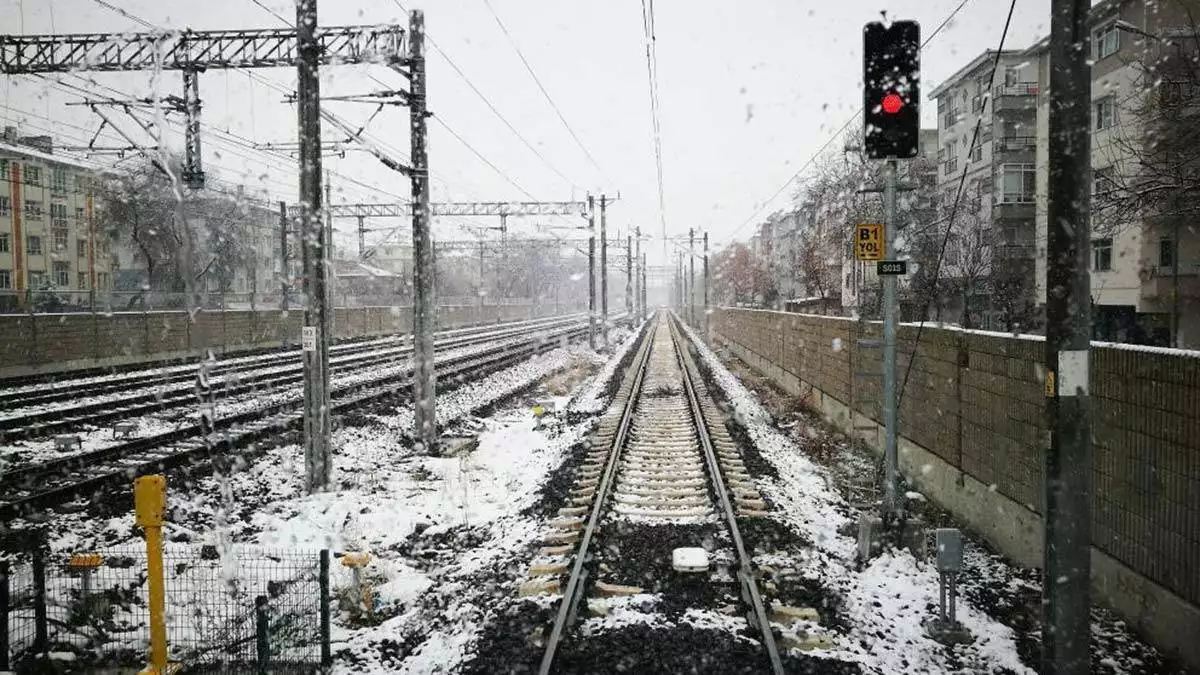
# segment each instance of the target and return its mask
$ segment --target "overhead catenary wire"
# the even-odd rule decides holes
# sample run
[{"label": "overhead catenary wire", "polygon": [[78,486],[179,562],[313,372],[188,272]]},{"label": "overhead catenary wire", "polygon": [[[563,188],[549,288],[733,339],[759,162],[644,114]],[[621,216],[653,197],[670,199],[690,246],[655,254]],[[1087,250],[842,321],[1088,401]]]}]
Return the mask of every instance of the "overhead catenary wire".
[{"label": "overhead catenary wire", "polygon": [[511,45],[540,91],[576,144],[584,154],[606,184],[610,182],[592,154],[580,139],[563,114],[545,87],[518,45],[492,6],[489,0],[482,1]]},{"label": "overhead catenary wire", "polygon": [[[835,140],[840,139],[853,122],[857,120],[864,110],[860,106],[854,114],[843,123],[801,166],[798,170],[791,175],[769,198],[759,203],[743,222],[729,234],[721,238],[723,242],[732,240],[761,213],[763,208],[773,202],[809,168],[813,165]],[[945,28],[970,0],[962,0],[926,38],[920,46],[921,51]]]},{"label": "overhead catenary wire", "polygon": [[[533,144],[528,141],[496,107],[492,102],[474,83],[448,54],[426,33],[425,38],[429,45],[441,55],[454,71],[485,104],[494,115],[545,165],[569,185],[579,191],[583,191],[576,182],[570,179],[543,155]],[[399,0],[392,0],[407,15],[408,11]]]},{"label": "overhead catenary wire", "polygon": [[642,0],[643,24],[651,114],[654,154],[655,152],[658,211],[664,247],[663,255],[666,256],[666,246],[667,232],[661,133],[660,111],[658,89],[656,46],[656,37],[653,0]]}]

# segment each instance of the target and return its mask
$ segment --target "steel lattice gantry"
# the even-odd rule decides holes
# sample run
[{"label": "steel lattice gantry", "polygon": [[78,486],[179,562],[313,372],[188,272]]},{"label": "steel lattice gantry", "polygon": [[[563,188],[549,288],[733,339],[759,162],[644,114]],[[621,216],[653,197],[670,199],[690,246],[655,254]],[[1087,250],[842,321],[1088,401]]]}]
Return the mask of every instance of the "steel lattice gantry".
[{"label": "steel lattice gantry", "polygon": [[[0,36],[0,72],[7,74],[27,74],[78,71],[119,71],[165,69],[202,71],[206,69],[292,67],[297,63],[297,36],[294,28],[216,31],[181,31],[128,34],[118,33]],[[403,60],[405,31],[400,25],[320,27],[315,35],[320,46],[320,65],[367,63],[396,64]]]},{"label": "steel lattice gantry", "polygon": [[[587,203],[579,201],[563,201],[561,202],[431,202],[430,207],[432,216],[501,216],[537,216],[568,215],[587,216]],[[407,217],[412,215],[413,209],[411,203],[360,203],[356,204],[328,204],[326,209],[330,216],[336,218],[357,217],[362,218],[385,217]],[[289,213],[294,212],[298,207],[289,207]]]},{"label": "steel lattice gantry", "polygon": [[[183,78],[183,103],[180,107],[186,118],[184,180],[193,190],[204,186],[204,177],[200,147],[200,108],[198,73],[211,69],[295,67],[298,59],[298,37],[295,28],[216,31],[169,31],[150,33],[111,33],[44,35],[0,35],[0,73],[12,75],[91,71],[105,72],[164,69],[181,71]],[[405,62],[405,29],[398,25],[319,27],[315,34],[319,65],[377,63],[399,69]]]}]

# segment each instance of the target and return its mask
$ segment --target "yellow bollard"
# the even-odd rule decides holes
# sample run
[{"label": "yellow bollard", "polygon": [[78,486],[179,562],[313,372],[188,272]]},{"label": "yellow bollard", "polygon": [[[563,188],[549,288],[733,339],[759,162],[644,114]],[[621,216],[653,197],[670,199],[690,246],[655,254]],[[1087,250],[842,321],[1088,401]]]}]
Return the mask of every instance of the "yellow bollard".
[{"label": "yellow bollard", "polygon": [[147,548],[150,628],[150,663],[139,675],[164,675],[178,671],[178,664],[168,664],[167,659],[167,644],[165,620],[165,595],[162,528],[166,504],[166,478],[160,474],[138,477],[134,482],[135,522],[144,529]]}]

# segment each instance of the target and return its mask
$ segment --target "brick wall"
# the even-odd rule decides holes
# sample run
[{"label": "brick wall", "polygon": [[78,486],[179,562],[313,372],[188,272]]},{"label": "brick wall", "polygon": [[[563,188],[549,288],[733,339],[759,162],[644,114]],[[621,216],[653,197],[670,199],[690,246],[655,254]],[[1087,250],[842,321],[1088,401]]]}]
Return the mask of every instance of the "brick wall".
[{"label": "brick wall", "polygon": [[[189,322],[186,312],[178,311],[12,315],[0,315],[0,378],[96,366],[149,361],[202,354],[207,348],[221,354],[279,344],[281,324],[292,342],[299,342],[304,311],[290,310],[285,317],[278,309],[264,310],[201,311]],[[336,309],[332,319],[335,338],[350,338],[410,332],[412,320],[411,307],[361,307]],[[519,320],[553,314],[553,308],[516,304],[500,306],[444,306],[439,308],[438,325],[443,328]]]},{"label": "brick wall", "polygon": [[[1200,604],[1200,423],[1200,357],[1184,352],[1140,350],[1098,345],[1092,351],[1091,389],[1094,415],[1094,481],[1092,526],[1094,547],[1195,606]],[[1040,515],[1044,453],[1039,441],[1044,430],[1044,343],[1039,340],[926,327],[913,355],[916,327],[902,326],[899,332],[898,383],[910,369],[900,408],[900,434],[959,470]],[[782,369],[786,373],[842,402],[865,402],[858,410],[876,421],[880,420],[880,379],[854,376],[856,372],[879,373],[881,349],[858,346],[859,339],[879,338],[878,327],[845,319],[753,310],[720,309],[712,312],[712,332]]]}]

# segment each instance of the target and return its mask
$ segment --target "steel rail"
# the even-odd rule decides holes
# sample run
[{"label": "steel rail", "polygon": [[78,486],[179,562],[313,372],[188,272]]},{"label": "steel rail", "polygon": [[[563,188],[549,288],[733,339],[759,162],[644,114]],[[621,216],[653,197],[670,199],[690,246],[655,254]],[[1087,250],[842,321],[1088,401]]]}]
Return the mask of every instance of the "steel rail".
[{"label": "steel rail", "polygon": [[[294,407],[294,400],[249,412],[259,419],[245,422],[244,427],[217,439],[210,445],[195,442],[187,449],[138,463],[133,466],[125,465],[63,485],[58,485],[0,505],[0,520],[7,521],[26,514],[36,509],[65,503],[117,481],[125,481],[133,476],[176,467],[205,456],[232,451],[280,431],[298,427],[302,417],[298,411],[281,409],[284,405]],[[449,360],[447,374],[456,377],[470,373],[493,372],[526,358],[554,349],[558,341],[545,339],[545,333],[522,339],[513,339],[493,351],[453,356]],[[381,385],[376,381],[354,384],[342,389],[343,395],[331,403],[335,410],[345,409],[402,390],[411,383],[411,371],[406,379],[391,379]],[[586,334],[587,326],[582,324],[559,330],[555,338],[577,339]],[[103,449],[109,460],[165,447],[169,442],[161,445],[126,449],[125,455],[111,453],[112,448]],[[264,418],[263,413],[274,413]],[[174,441],[189,440],[185,437]]]},{"label": "steel rail", "polygon": [[640,339],[642,343],[636,356],[634,378],[623,412],[611,445],[604,472],[600,481],[588,520],[583,530],[569,578],[538,671],[539,675],[549,675],[559,646],[569,623],[573,621],[583,591],[589,548],[596,532],[607,495],[611,488],[622,449],[629,431],[645,374],[653,342],[651,338],[658,318],[647,325]]},{"label": "steel rail", "polygon": [[684,386],[711,480],[734,545],[739,563],[738,577],[742,590],[743,597],[752,607],[754,623],[759,630],[773,671],[777,675],[786,675],[761,594],[755,581],[751,558],[747,551],[737,523],[737,517],[722,475],[696,390],[693,371],[696,367],[685,347],[689,342],[677,324],[678,319],[672,314],[670,325],[675,351],[683,374]]}]

